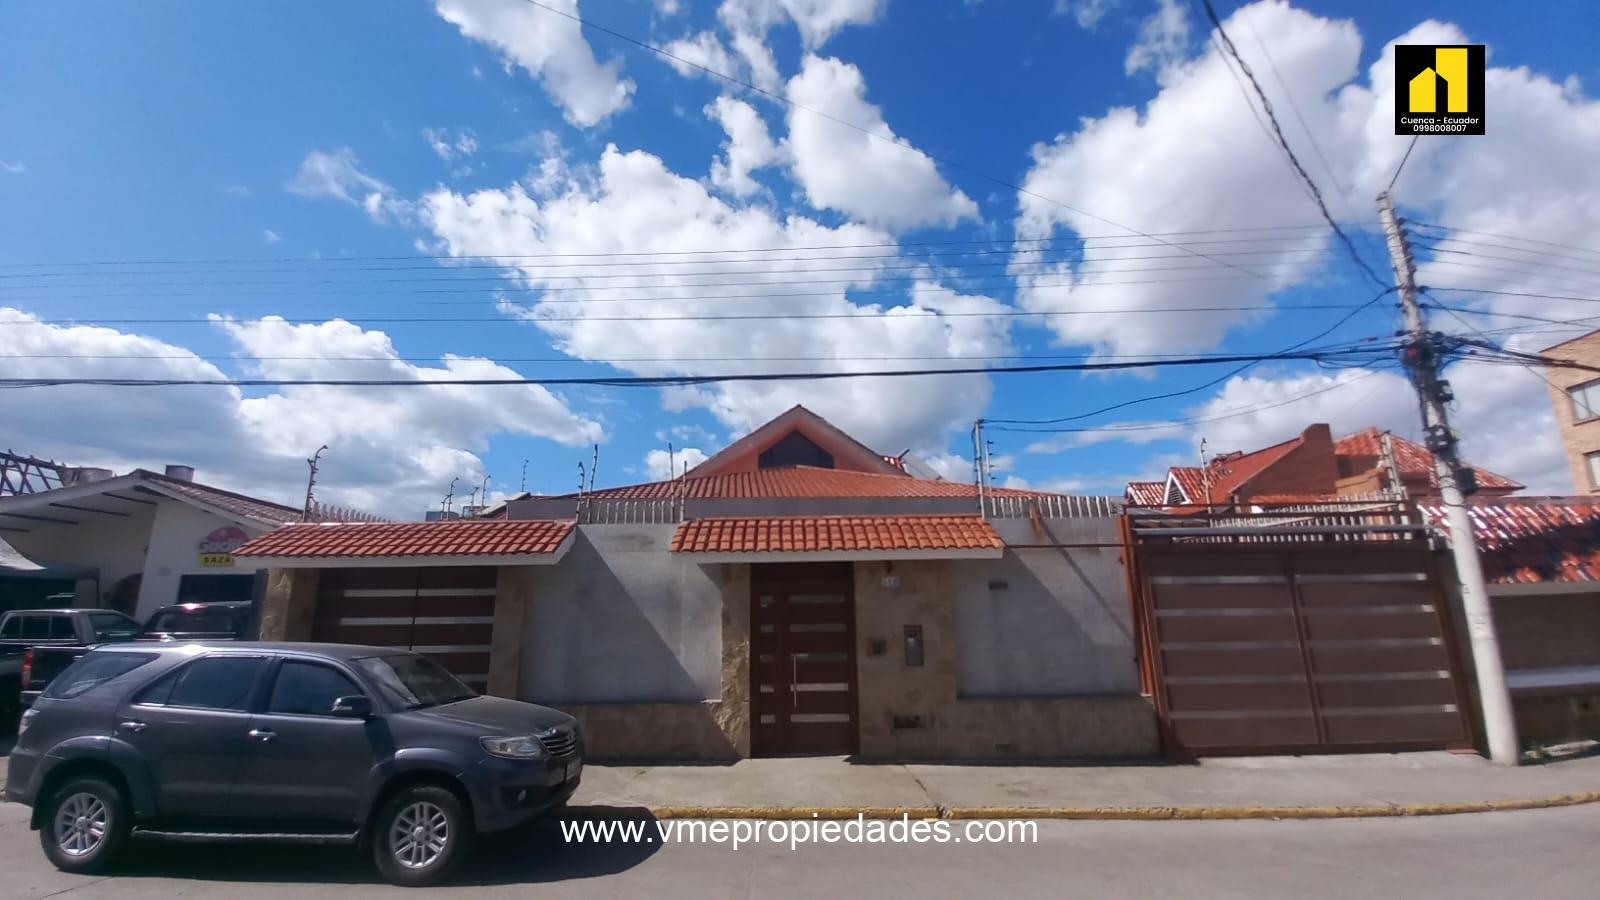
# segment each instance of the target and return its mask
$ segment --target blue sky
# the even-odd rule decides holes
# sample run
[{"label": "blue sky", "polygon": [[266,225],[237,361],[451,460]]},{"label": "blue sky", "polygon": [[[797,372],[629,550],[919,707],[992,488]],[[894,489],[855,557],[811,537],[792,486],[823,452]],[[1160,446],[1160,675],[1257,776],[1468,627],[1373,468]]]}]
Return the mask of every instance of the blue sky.
[{"label": "blue sky", "polygon": [[[580,14],[836,116],[904,139],[908,151],[691,71],[517,0],[240,4],[157,2],[12,4],[0,16],[0,275],[0,307],[25,320],[0,358],[6,374],[340,375],[415,378],[491,365],[537,376],[830,369],[841,363],[767,360],[787,346],[798,356],[928,355],[938,367],[972,355],[1002,366],[1046,356],[1259,352],[1311,337],[1342,316],[1377,290],[1330,242],[1319,221],[1213,49],[1194,6],[1170,1],[1013,2],[584,0]],[[515,490],[526,459],[529,490],[567,491],[592,440],[601,442],[600,484],[644,480],[665,443],[706,453],[798,399],[892,454],[910,448],[950,477],[965,477],[971,419],[1052,418],[1203,384],[1225,368],[1116,375],[998,375],[758,390],[559,389],[289,390],[49,388],[13,393],[6,445],[83,464],[195,463],[216,482],[291,500],[315,446],[328,442],[326,498],[404,515],[436,502],[453,476]],[[1389,42],[1464,39],[1490,44],[1489,135],[1423,140],[1395,194],[1414,219],[1600,248],[1600,181],[1591,164],[1600,113],[1584,87],[1600,79],[1592,3],[1372,3],[1222,4],[1218,7],[1339,219],[1360,230],[1377,221],[1372,203],[1406,146],[1384,128],[1393,101],[1383,62]],[[1120,493],[1120,483],[1193,458],[1200,437],[1214,449],[1247,449],[1332,418],[1337,432],[1374,424],[1414,434],[1414,409],[1394,375],[1281,363],[1182,397],[1137,405],[1079,423],[1141,430],[1046,435],[994,432],[1000,479],[1063,490]],[[548,270],[470,268],[378,257],[748,249],[774,239],[780,247],[898,244],[901,257],[828,297],[755,299],[761,312],[847,312],[871,321],[762,322],[534,324],[518,315],[550,315],[566,289],[579,315],[647,316],[689,308],[645,277],[637,301],[606,306],[600,280],[559,281]],[[1131,235],[1099,219],[1154,233],[1259,227],[1269,279],[1096,287],[1096,266],[1146,277],[1171,248],[1130,236],[1117,267],[1090,253],[1049,262],[992,252],[930,260],[928,243]],[[1567,490],[1542,383],[1517,370],[1461,371],[1459,416],[1474,460],[1546,491]],[[1527,263],[1424,270],[1437,285],[1585,289],[1584,266],[1558,285]],[[1551,315],[1552,302],[1451,296],[1481,328],[1507,326],[1496,310]],[[1046,311],[1076,315],[950,319],[947,328],[884,319],[912,302],[947,312]],[[1392,333],[1396,319],[1387,301],[1344,324],[1328,342]],[[1252,312],[1151,312],[1225,301],[1271,308]],[[1046,269],[1073,290],[1018,290]],[[764,73],[739,44],[770,51],[776,70]],[[830,275],[766,278],[763,293]],[[1368,236],[1357,244],[1387,279],[1379,244]],[[692,304],[699,314],[736,308],[715,298]],[[381,322],[450,316],[473,322]]]}]

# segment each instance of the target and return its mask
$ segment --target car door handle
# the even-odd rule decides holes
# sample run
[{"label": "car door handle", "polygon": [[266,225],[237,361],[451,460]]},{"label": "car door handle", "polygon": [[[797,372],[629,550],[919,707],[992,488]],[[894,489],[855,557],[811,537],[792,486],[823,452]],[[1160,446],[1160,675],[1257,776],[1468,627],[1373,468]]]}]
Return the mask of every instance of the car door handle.
[{"label": "car door handle", "polygon": [[276,736],[276,732],[269,730],[257,729],[253,729],[247,732],[248,736],[261,742],[266,743],[272,741]]},{"label": "car door handle", "polygon": [[136,720],[127,720],[119,723],[119,729],[137,733],[145,730],[146,726],[144,722]]}]

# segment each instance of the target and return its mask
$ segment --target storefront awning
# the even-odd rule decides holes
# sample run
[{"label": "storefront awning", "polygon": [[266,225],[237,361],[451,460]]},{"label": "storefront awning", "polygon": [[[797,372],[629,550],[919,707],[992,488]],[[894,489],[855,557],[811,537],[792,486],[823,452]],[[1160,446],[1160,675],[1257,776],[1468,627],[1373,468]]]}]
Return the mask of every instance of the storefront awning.
[{"label": "storefront awning", "polygon": [[233,553],[239,568],[327,568],[507,565],[551,565],[561,560],[573,542],[574,522],[566,520],[469,520],[453,521],[389,523],[332,523],[288,525],[249,541]]},{"label": "storefront awning", "polygon": [[803,516],[708,518],[690,520],[677,528],[671,550],[702,562],[754,562],[1001,558],[1005,544],[988,521],[976,515],[891,515],[883,516]]}]

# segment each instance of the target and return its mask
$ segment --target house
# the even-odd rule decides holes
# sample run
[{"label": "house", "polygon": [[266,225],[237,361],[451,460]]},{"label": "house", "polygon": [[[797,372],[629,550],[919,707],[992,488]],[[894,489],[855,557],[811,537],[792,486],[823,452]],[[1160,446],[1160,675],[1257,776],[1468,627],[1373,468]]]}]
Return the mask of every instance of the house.
[{"label": "house", "polygon": [[[1594,371],[1555,365],[1546,367],[1544,375],[1549,387],[1564,450],[1576,490],[1584,494],[1600,494],[1600,378]],[[1574,362],[1589,366],[1600,366],[1600,331],[1593,332],[1556,344],[1542,351],[1541,355],[1551,360]]]},{"label": "house", "polygon": [[119,477],[104,469],[67,469],[69,477],[42,490],[0,497],[0,586],[8,609],[41,605],[47,596],[72,593],[78,606],[112,608],[142,618],[159,607],[185,601],[251,599],[255,575],[235,569],[232,551],[250,539],[302,518],[302,510],[196,482],[190,466],[168,466],[163,474],[139,468]]},{"label": "house", "polygon": [[[1312,502],[1400,493],[1413,498],[1437,497],[1439,492],[1433,454],[1423,446],[1372,427],[1335,440],[1327,424],[1312,424],[1294,438],[1254,451],[1222,453],[1208,461],[1205,466],[1172,466],[1164,482],[1144,481],[1130,482],[1124,496],[1129,505],[1175,507]],[[1522,489],[1522,484],[1486,470],[1474,467],[1479,496],[1506,496]]]},{"label": "house", "polygon": [[422,651],[489,693],[553,705],[580,718],[596,757],[718,759],[801,753],[858,754],[866,758],[970,759],[1148,755],[1159,747],[1154,715],[1140,688],[1116,500],[994,488],[918,476],[917,467],[875,451],[803,407],[794,407],[674,479],[557,496],[512,498],[500,518],[417,523],[288,525],[237,550],[241,567],[270,569],[262,616],[263,636],[384,644]]}]

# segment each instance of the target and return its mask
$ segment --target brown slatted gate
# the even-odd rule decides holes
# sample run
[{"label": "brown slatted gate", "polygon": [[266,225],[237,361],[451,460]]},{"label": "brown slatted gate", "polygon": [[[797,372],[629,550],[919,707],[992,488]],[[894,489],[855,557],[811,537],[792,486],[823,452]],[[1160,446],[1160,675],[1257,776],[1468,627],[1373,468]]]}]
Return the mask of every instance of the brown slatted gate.
[{"label": "brown slatted gate", "polygon": [[759,756],[794,754],[853,754],[858,748],[853,576],[851,563],[811,563],[790,565],[756,565],[752,567],[752,659],[751,664],[752,752]]},{"label": "brown slatted gate", "polygon": [[1171,755],[1179,757],[1271,753],[1383,751],[1471,747],[1472,741],[1453,633],[1434,559],[1423,540],[1395,540],[1320,544],[1305,538],[1275,543],[1175,543],[1135,545],[1140,627],[1146,669]]},{"label": "brown slatted gate", "polygon": [[314,641],[364,644],[409,649],[434,659],[469,685],[481,691],[487,687],[497,568],[465,567],[327,569],[321,573],[312,637]]}]

